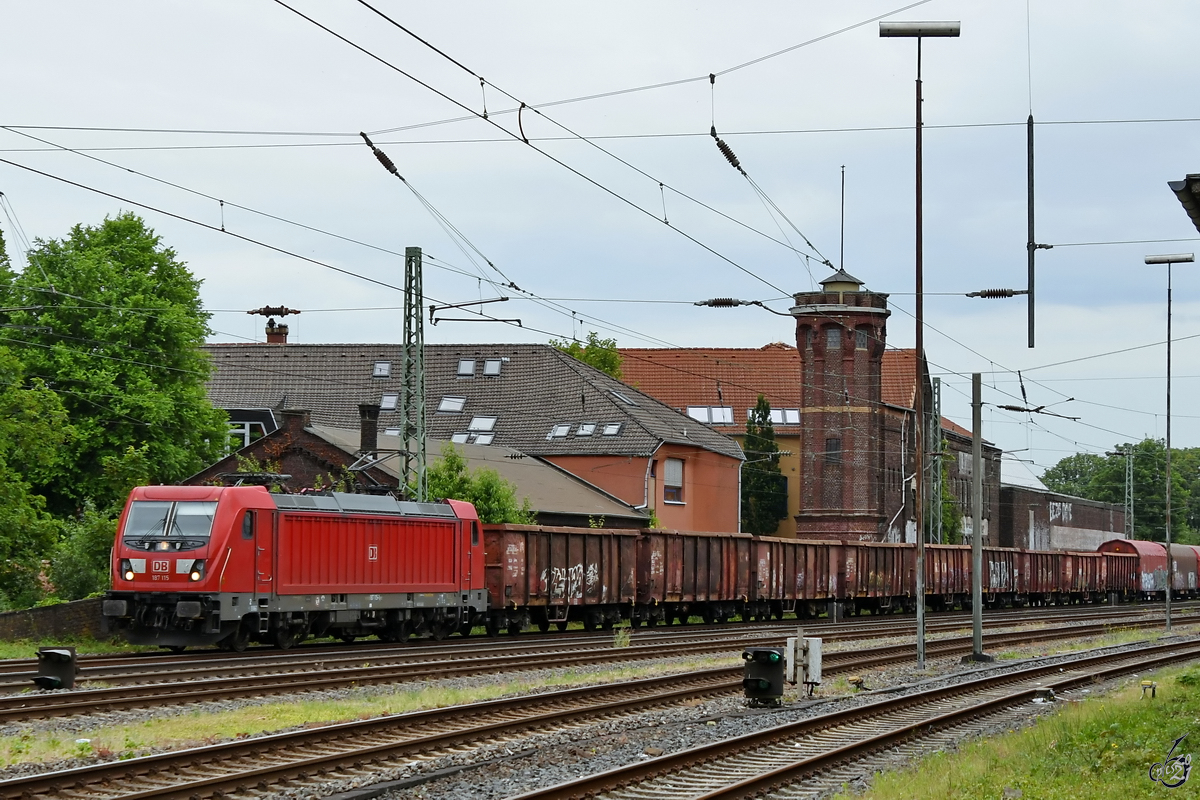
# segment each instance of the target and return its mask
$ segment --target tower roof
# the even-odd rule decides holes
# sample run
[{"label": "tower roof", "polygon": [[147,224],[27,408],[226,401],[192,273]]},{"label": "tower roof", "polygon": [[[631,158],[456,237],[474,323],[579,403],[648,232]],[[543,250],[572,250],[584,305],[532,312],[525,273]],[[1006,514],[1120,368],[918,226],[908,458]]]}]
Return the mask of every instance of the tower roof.
[{"label": "tower roof", "polygon": [[820,285],[827,291],[860,291],[863,284],[863,282],[839,268],[836,272],[824,280],[820,281]]}]

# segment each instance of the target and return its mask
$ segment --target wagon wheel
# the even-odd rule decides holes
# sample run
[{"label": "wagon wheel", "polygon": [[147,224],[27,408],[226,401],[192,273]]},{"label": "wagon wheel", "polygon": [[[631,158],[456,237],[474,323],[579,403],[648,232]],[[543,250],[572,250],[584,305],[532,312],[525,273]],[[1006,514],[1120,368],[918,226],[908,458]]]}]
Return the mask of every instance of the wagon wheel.
[{"label": "wagon wheel", "polygon": [[549,631],[551,624],[549,618],[539,618],[537,621],[537,626],[540,632],[545,633]]},{"label": "wagon wheel", "polygon": [[648,628],[652,628],[656,626],[658,621],[656,617],[651,614],[646,617],[645,622],[645,626]]},{"label": "wagon wheel", "polygon": [[584,615],[583,624],[584,632],[594,632],[597,626],[595,617],[589,613]]},{"label": "wagon wheel", "polygon": [[500,627],[499,622],[495,616],[488,616],[485,622],[485,629],[488,636],[494,638],[499,636],[500,632]]},{"label": "wagon wheel", "polygon": [[523,626],[519,621],[509,622],[507,627],[507,631],[510,636],[516,636],[520,634]]},{"label": "wagon wheel", "polygon": [[165,645],[161,647],[172,653],[181,653],[185,651],[187,646],[185,645]]},{"label": "wagon wheel", "polygon": [[567,630],[568,626],[568,620],[563,620],[555,623],[557,630],[561,632]]},{"label": "wagon wheel", "polygon": [[615,622],[611,619],[605,618],[601,623],[602,630],[607,631],[611,631],[614,627]]},{"label": "wagon wheel", "polygon": [[412,624],[410,620],[406,619],[400,622],[394,630],[394,641],[400,643],[404,643],[408,642],[412,634]]},{"label": "wagon wheel", "polygon": [[343,642],[347,644],[352,644],[357,638],[356,634],[348,633],[343,633],[338,635],[338,638]]}]

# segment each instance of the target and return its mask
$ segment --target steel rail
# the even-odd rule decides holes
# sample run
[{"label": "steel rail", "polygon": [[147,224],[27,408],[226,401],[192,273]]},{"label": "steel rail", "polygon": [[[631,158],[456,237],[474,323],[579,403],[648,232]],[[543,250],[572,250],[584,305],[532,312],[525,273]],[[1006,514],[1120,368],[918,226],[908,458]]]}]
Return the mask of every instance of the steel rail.
[{"label": "steel rail", "polygon": [[578,798],[600,798],[611,792],[618,798],[623,788],[638,787],[639,797],[653,797],[653,788],[642,784],[690,770],[700,764],[720,765],[724,759],[735,757],[745,764],[746,755],[782,742],[794,747],[799,737],[878,718],[888,713],[902,712],[918,704],[929,703],[1059,674],[1065,667],[1075,670],[1118,660],[1120,664],[1081,674],[1069,675],[932,717],[926,716],[901,727],[804,758],[747,779],[737,780],[702,794],[688,794],[694,800],[712,800],[758,796],[771,789],[855,757],[907,740],[918,733],[1001,706],[1031,698],[1040,689],[1079,684],[1098,676],[1110,676],[1200,658],[1200,643],[1155,645],[1132,652],[1092,656],[977,679],[884,700],[791,723],[680,752],[519,795],[509,800],[574,800]]}]

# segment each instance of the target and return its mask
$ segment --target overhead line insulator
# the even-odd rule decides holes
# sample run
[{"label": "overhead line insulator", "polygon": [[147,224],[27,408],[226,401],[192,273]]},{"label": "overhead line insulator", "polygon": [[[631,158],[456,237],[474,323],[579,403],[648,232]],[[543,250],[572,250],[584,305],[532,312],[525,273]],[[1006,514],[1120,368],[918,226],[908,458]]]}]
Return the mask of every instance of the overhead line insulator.
[{"label": "overhead line insulator", "polygon": [[746,175],[746,171],[742,168],[738,159],[726,142],[718,136],[715,140],[718,148],[723,155],[732,166],[738,170],[741,174]]}]

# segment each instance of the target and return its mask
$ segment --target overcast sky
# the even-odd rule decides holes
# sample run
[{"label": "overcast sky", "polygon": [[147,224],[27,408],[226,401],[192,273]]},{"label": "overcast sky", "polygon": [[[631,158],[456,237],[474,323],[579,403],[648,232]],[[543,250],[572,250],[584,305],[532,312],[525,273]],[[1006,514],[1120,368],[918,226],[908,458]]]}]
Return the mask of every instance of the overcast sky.
[{"label": "overcast sky", "polygon": [[[1006,480],[1052,464],[1064,455],[1165,434],[1166,268],[1144,266],[1145,254],[1194,252],[1198,234],[1166,183],[1200,170],[1194,47],[1200,28],[1200,6],[1193,2],[882,2],[678,3],[371,3],[433,48],[353,0],[289,0],[289,5],[354,43],[344,42],[274,0],[63,2],[4,2],[0,40],[0,158],[124,198],[117,200],[0,162],[1,228],[17,266],[25,264],[12,214],[28,239],[56,237],[125,209],[141,213],[200,279],[216,341],[263,341],[263,319],[244,312],[268,304],[303,310],[287,320],[295,343],[398,341],[402,286],[404,247],[423,248],[427,302],[451,303],[506,295],[511,300],[482,309],[523,324],[445,322],[425,328],[430,342],[538,342],[596,331],[624,346],[756,346],[795,339],[792,321],[757,308],[699,309],[691,302],[719,295],[762,301],[779,311],[830,273],[821,256],[890,296],[889,346],[913,346],[915,41],[879,38],[877,20],[962,20],[962,37],[924,41],[926,347],[933,372],[944,377],[943,412],[969,427],[970,372],[985,373],[985,436],[1010,452]],[[1200,265],[1174,268],[1174,445],[1200,447]],[[966,299],[968,290],[1026,286],[1026,116],[1037,119],[1037,240],[1056,247],[1038,253],[1037,348],[1026,348],[1025,300]],[[383,170],[358,137],[367,130],[409,183],[469,244],[452,238],[410,189]],[[1022,370],[1029,404],[1083,419],[1077,422],[998,410],[993,405],[1023,403],[1016,370]],[[713,124],[768,200],[726,162],[708,133]],[[226,231],[329,265],[322,266],[222,233]],[[839,196],[845,167],[844,249]]]}]

